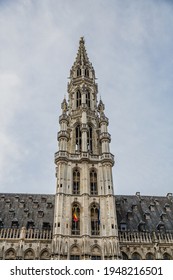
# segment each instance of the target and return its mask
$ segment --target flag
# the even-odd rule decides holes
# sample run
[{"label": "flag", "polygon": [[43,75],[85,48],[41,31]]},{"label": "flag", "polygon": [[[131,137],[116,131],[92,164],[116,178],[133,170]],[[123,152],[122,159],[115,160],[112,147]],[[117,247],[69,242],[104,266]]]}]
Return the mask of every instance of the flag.
[{"label": "flag", "polygon": [[77,222],[78,220],[77,214],[74,212],[73,215],[73,221]]}]

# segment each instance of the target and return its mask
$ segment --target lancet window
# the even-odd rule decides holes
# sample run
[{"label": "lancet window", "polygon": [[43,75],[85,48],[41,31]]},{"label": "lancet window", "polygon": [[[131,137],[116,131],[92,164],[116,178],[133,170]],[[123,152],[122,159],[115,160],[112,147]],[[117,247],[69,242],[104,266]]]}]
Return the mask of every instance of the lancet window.
[{"label": "lancet window", "polygon": [[89,69],[85,69],[85,76],[88,77],[89,77]]},{"label": "lancet window", "polygon": [[78,204],[76,202],[74,205],[73,203],[72,212],[72,235],[79,235],[80,233],[80,209]]},{"label": "lancet window", "polygon": [[77,77],[81,76],[81,69],[79,67],[77,70]]},{"label": "lancet window", "polygon": [[97,172],[96,174],[95,170],[91,170],[90,175],[90,191],[91,195],[97,195],[98,194],[97,185]]},{"label": "lancet window", "polygon": [[99,207],[95,204],[93,204],[91,208],[91,235],[100,235],[100,211]]},{"label": "lancet window", "polygon": [[81,94],[80,90],[77,90],[76,95],[76,108],[80,107],[81,105]]},{"label": "lancet window", "polygon": [[72,193],[75,194],[79,194],[80,192],[80,173],[77,169],[73,171],[73,188]]},{"label": "lancet window", "polygon": [[92,152],[93,148],[92,135],[93,133],[92,128],[90,125],[88,130],[87,137],[87,147],[89,152]]},{"label": "lancet window", "polygon": [[76,128],[76,151],[81,151],[82,138],[81,135],[82,137],[81,132],[80,125],[79,124]]},{"label": "lancet window", "polygon": [[89,108],[90,108],[90,93],[87,89],[86,94],[86,103]]}]

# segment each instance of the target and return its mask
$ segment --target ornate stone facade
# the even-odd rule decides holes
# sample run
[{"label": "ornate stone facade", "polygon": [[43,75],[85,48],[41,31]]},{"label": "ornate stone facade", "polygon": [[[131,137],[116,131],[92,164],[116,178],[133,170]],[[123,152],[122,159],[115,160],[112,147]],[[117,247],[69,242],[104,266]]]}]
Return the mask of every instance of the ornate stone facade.
[{"label": "ornate stone facade", "polygon": [[172,193],[164,197],[142,197],[139,192],[134,196],[115,196],[113,187],[112,170],[114,163],[114,156],[111,154],[109,144],[112,138],[108,132],[108,119],[105,114],[105,108],[102,100],[97,101],[98,88],[95,77],[95,71],[87,55],[83,38],[81,38],[76,59],[70,71],[70,80],[68,84],[68,100],[64,99],[61,105],[62,112],[59,118],[60,129],[58,133],[58,150],[55,154],[56,173],[57,181],[55,195],[13,194],[0,194],[0,259],[101,259],[173,259],[173,202]]}]

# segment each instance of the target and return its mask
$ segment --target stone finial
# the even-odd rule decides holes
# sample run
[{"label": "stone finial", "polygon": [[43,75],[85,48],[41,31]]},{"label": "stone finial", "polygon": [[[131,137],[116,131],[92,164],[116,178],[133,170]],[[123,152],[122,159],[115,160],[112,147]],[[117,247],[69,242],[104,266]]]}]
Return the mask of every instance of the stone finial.
[{"label": "stone finial", "polygon": [[68,108],[67,107],[67,102],[64,96],[64,99],[62,103],[61,104],[61,108],[63,113],[66,113]]}]

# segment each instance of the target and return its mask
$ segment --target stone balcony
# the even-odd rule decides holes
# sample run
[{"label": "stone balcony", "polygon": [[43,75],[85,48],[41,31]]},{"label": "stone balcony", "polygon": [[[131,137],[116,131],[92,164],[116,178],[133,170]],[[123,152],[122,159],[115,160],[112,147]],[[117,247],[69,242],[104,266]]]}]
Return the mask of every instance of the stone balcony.
[{"label": "stone balcony", "polygon": [[80,152],[72,154],[67,152],[68,151],[59,151],[55,153],[55,163],[59,160],[61,159],[75,161],[83,160],[84,159],[93,161],[97,162],[104,161],[108,161],[114,164],[114,156],[110,153],[102,153],[101,155],[97,155],[91,154],[87,152]]}]

